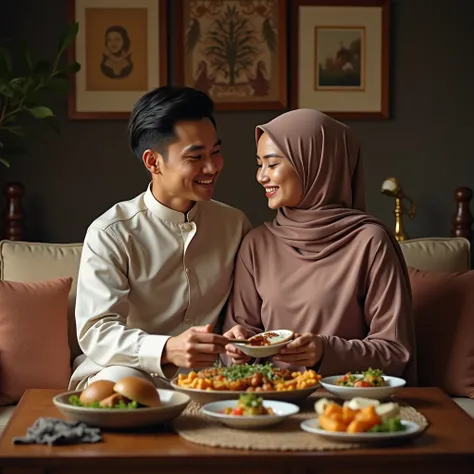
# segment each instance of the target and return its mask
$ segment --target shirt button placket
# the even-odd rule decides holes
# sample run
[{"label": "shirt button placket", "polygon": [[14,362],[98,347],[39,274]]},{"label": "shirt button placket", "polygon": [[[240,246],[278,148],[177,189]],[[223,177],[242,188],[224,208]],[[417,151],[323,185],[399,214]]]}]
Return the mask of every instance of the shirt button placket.
[{"label": "shirt button placket", "polygon": [[186,252],[189,245],[194,235],[190,233],[194,230],[194,225],[191,223],[186,223],[182,225],[183,236],[185,243],[183,259],[184,270],[186,275],[189,290],[188,292],[189,304],[184,316],[184,324],[188,327],[192,327],[193,325],[192,310],[193,300],[192,296],[193,292],[193,284],[192,273],[190,269],[186,266]]}]

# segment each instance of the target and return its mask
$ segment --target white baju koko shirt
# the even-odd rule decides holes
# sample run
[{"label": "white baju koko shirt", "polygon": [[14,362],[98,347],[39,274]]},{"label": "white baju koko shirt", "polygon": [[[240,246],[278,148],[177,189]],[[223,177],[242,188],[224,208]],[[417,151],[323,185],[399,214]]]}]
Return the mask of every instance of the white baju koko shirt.
[{"label": "white baju koko shirt", "polygon": [[116,365],[132,367],[166,379],[160,362],[165,343],[171,336],[175,336],[194,326],[209,324],[214,326],[230,292],[233,279],[234,260],[242,239],[252,226],[241,211],[216,201],[197,202],[187,215],[163,206],[154,197],[149,186],[146,192],[129,201],[118,203],[93,222],[86,232],[79,271],[76,304],[76,324],[79,344],[86,357],[75,370],[70,381],[70,389],[82,389],[90,378],[105,367]]}]

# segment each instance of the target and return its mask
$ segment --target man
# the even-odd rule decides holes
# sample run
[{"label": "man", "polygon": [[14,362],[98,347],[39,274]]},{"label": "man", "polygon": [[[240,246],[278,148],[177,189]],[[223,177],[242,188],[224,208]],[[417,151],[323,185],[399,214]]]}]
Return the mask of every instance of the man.
[{"label": "man", "polygon": [[[199,368],[211,366],[220,353],[225,353],[226,337],[211,332],[231,290],[235,256],[243,237],[250,229],[250,223],[241,211],[211,200],[217,179],[223,167],[221,144],[216,132],[212,99],[195,89],[165,86],[148,92],[135,105],[129,124],[129,145],[151,174],[151,182],[147,190],[132,200],[116,204],[91,224],[86,233],[79,270],[76,307],[76,320],[78,339],[84,354],[75,364],[76,368],[71,378],[70,389],[82,389],[95,380],[104,379],[116,381],[123,377],[133,375],[153,380],[158,386],[160,381],[174,377],[180,368]],[[229,332],[229,337],[245,337],[245,333],[238,328]]]}]

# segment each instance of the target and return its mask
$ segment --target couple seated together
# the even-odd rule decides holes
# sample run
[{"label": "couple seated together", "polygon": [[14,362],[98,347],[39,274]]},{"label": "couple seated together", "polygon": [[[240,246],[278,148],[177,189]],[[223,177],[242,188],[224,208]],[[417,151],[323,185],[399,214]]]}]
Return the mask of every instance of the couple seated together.
[{"label": "couple seated together", "polygon": [[266,330],[293,329],[295,338],[270,361],[276,365],[301,370],[314,368],[323,376],[370,368],[381,368],[386,374],[405,377],[408,384],[415,384],[415,341],[411,307],[411,293],[406,264],[392,232],[365,211],[363,165],[360,145],[351,128],[314,109],[291,110],[256,128],[257,182],[263,186],[269,207],[277,211],[274,219],[253,229],[242,211],[211,199],[224,162],[211,99],[202,92],[189,88],[165,86],[148,92],[138,100],[131,115],[128,130],[131,149],[150,174],[150,183],[142,195],[116,204],[91,223],[86,233],[79,269],[76,308],[77,335],[83,354],[75,361],[69,389],[82,389],[97,379],[117,380],[132,375],[147,378],[163,388],[181,370],[211,367],[221,353],[228,363],[245,363],[249,359],[227,340],[244,338]]}]

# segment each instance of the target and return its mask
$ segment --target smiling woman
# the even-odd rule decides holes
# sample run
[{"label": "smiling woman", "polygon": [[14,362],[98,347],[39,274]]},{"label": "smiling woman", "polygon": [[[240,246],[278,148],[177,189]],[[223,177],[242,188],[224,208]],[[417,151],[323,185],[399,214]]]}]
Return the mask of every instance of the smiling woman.
[{"label": "smiling woman", "polygon": [[257,167],[257,181],[264,186],[268,202],[268,206],[273,209],[277,209],[284,206],[289,207],[295,207],[301,202],[303,191],[301,181],[295,169],[267,133],[263,133],[258,142]]},{"label": "smiling woman", "polygon": [[[233,289],[229,301],[226,321],[224,325],[225,335],[230,338],[239,324],[240,337],[247,339],[250,335],[283,327],[295,331],[294,339],[273,356],[274,363],[300,371],[311,367],[325,375],[344,373],[368,367],[378,367],[390,375],[406,374],[410,384],[414,382],[415,367],[412,355],[415,349],[410,286],[404,258],[392,232],[381,222],[365,213],[363,167],[359,141],[349,127],[316,110],[298,109],[286,113],[256,128],[258,163],[257,181],[265,187],[269,206],[277,211],[275,219],[251,231],[242,242],[237,259]],[[228,353],[235,362],[242,362],[247,354],[241,347],[229,346]]]}]

